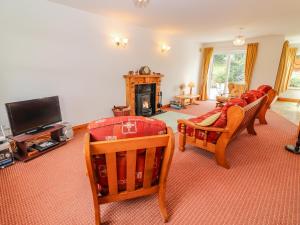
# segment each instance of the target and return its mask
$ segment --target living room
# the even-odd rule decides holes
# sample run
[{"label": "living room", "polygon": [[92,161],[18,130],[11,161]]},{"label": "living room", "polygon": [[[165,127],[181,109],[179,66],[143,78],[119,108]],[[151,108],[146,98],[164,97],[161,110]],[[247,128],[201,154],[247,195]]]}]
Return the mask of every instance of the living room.
[{"label": "living room", "polygon": [[[167,221],[171,224],[300,224],[299,155],[298,127],[300,118],[299,106],[300,98],[300,3],[293,1],[260,2],[231,0],[226,2],[211,1],[131,0],[126,1],[32,0],[3,0],[0,4],[1,33],[0,38],[0,97],[0,123],[1,127],[0,140],[6,147],[9,142],[10,165],[0,169],[0,224],[101,224],[162,224]],[[103,160],[108,174],[105,178],[106,186],[102,183],[93,161],[100,152],[106,156]],[[45,115],[54,109],[57,116],[49,121],[40,121],[30,115],[41,113],[41,100],[49,99],[43,104]],[[119,145],[128,152],[125,158],[138,163],[125,164],[125,181],[121,179],[121,155]],[[242,84],[243,90],[236,96],[230,96],[229,83]],[[35,139],[43,140],[44,136],[54,139],[53,147],[45,148]],[[113,124],[125,124],[121,133],[114,134],[118,128],[112,128],[112,133],[104,136],[98,132],[108,132]],[[153,86],[145,105],[145,84]],[[134,132],[139,133],[141,129],[153,137],[132,136]],[[160,160],[153,148],[165,147]],[[156,180],[150,180],[149,169],[158,175]],[[249,90],[258,95],[252,101],[247,94]],[[145,174],[140,181],[139,169],[142,164]],[[30,142],[37,146],[35,150],[25,147]],[[227,117],[216,127],[212,126],[223,117]],[[15,123],[22,117],[24,124]],[[288,144],[292,151],[285,151]],[[156,171],[155,164],[161,164]],[[139,149],[147,149],[142,154]]]}]

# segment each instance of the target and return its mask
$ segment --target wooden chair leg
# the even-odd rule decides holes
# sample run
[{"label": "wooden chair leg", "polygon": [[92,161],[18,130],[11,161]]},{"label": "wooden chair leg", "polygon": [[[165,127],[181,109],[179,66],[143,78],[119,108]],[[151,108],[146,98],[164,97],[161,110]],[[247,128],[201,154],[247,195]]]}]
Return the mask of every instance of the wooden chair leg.
[{"label": "wooden chair leg", "polygon": [[225,148],[221,148],[223,149],[217,149],[215,153],[216,160],[217,164],[227,169],[231,168],[230,167],[226,159],[225,154]]},{"label": "wooden chair leg", "polygon": [[183,152],[185,151],[186,139],[185,135],[180,132],[179,133],[179,150]]},{"label": "wooden chair leg", "polygon": [[259,120],[260,124],[267,124],[267,122],[265,116],[268,109],[268,108],[267,106],[263,106],[257,116],[257,117]]},{"label": "wooden chair leg", "polygon": [[255,118],[251,121],[250,122],[247,128],[248,134],[254,135],[258,135],[257,134],[254,128]]},{"label": "wooden chair leg", "polygon": [[168,222],[169,217],[166,207],[165,197],[165,193],[166,187],[165,189],[165,184],[162,184],[159,189],[158,195],[159,205],[161,215],[163,218],[164,222]]},{"label": "wooden chair leg", "polygon": [[264,113],[260,113],[258,116],[258,117],[260,124],[267,124],[266,117],[265,119],[265,114]]},{"label": "wooden chair leg", "polygon": [[95,203],[94,204],[95,221],[95,225],[101,225],[101,221],[100,210],[100,205],[97,203],[99,202]]}]

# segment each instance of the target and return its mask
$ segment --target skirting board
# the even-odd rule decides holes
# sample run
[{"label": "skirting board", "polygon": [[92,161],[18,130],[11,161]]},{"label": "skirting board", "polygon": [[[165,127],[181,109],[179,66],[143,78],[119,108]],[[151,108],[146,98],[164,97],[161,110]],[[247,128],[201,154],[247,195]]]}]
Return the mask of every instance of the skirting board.
[{"label": "skirting board", "polygon": [[73,129],[74,133],[75,133],[81,130],[86,130],[88,126],[88,123],[84,123],[86,124],[82,124],[74,126],[73,125]]},{"label": "skirting board", "polygon": [[300,102],[300,99],[290,98],[278,97],[277,101],[278,99],[278,101],[289,102],[296,102],[296,103]]}]

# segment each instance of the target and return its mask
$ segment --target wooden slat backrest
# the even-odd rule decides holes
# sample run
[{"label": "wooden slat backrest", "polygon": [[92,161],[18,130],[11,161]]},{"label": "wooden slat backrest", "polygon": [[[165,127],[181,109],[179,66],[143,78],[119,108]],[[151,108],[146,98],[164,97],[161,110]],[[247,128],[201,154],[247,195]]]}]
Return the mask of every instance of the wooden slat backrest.
[{"label": "wooden slat backrest", "polygon": [[[106,162],[106,166],[108,181],[109,195],[115,195],[119,194],[118,191],[117,163],[117,152],[126,152],[126,192],[132,192],[136,190],[136,171],[137,149],[146,149],[145,158],[145,164],[143,186],[144,189],[151,188],[153,169],[154,168],[155,156],[157,147],[162,147],[166,148],[170,143],[170,139],[174,135],[169,133],[164,135],[149,136],[134,138],[115,140],[107,141],[103,141],[89,142],[88,149],[89,149],[90,159],[98,155],[105,155]],[[96,169],[91,162],[91,168],[93,171],[92,177],[93,176],[94,187],[95,191],[97,186],[96,181]],[[171,157],[166,157],[169,159],[171,160]],[[174,141],[172,139],[172,144]],[[166,152],[164,150],[164,155]],[[174,146],[171,147],[174,149]],[[168,130],[170,132],[169,127]],[[165,156],[162,158],[166,158]]]},{"label": "wooden slat backrest", "polygon": [[146,149],[145,167],[144,174],[143,187],[145,188],[149,188],[151,185],[153,169],[155,156],[156,150],[156,148],[150,148]]},{"label": "wooden slat backrest", "polygon": [[113,195],[118,193],[117,173],[117,171],[116,154],[117,153],[113,152],[111,153],[107,153],[105,154],[106,160],[106,167],[108,180],[109,194]]},{"label": "wooden slat backrest", "polygon": [[135,182],[136,174],[135,176],[136,170],[136,157],[137,151],[135,150],[131,151],[127,151],[127,187],[127,191],[134,191],[135,189]]},{"label": "wooden slat backrest", "polygon": [[261,108],[266,101],[268,97],[266,95],[262,97],[251,103],[243,108],[244,112],[244,117],[242,121],[239,126],[235,132],[233,136],[236,136],[246,128],[247,128],[250,123],[253,122],[258,114]]}]

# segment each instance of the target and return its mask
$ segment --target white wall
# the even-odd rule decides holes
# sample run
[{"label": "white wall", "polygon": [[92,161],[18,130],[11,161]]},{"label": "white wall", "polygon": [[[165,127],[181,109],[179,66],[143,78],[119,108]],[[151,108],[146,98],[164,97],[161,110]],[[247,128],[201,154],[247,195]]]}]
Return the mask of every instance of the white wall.
[{"label": "white wall", "polygon": [[[63,119],[74,124],[84,123],[97,118],[111,116],[111,109],[113,105],[125,105],[125,82],[122,75],[143,65],[149,65],[153,71],[165,74],[162,83],[163,98],[165,104],[178,93],[178,86],[183,82],[198,81],[199,57],[198,44],[191,41],[165,35],[146,29],[123,24],[118,21],[114,21],[92,14],[47,1],[33,0],[1,0],[0,7],[0,124],[8,124],[4,103],[22,100],[56,95],[60,97]],[[113,33],[119,33],[129,38],[129,46],[125,49],[117,49],[110,40]],[[158,43],[165,40],[173,48],[166,54],[160,53]]]},{"label": "white wall", "polygon": [[[248,39],[246,43],[258,42],[259,44],[258,54],[256,64],[254,69],[253,76],[250,88],[256,88],[262,84],[268,84],[274,86],[276,78],[278,66],[280,58],[282,48],[284,41],[284,36],[278,35],[273,35],[271,36],[265,36],[256,38]],[[241,47],[233,46],[232,42],[218,42],[212,43],[203,44],[203,47],[213,47],[215,52],[221,51],[246,49],[246,45]]]},{"label": "white wall", "polygon": [[259,42],[259,47],[258,54],[256,64],[254,70],[251,86],[251,88],[255,88],[262,84],[268,84],[274,87],[275,83],[281,54],[284,41],[285,41],[284,36],[279,36],[268,36],[252,39],[248,42]]}]

